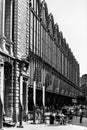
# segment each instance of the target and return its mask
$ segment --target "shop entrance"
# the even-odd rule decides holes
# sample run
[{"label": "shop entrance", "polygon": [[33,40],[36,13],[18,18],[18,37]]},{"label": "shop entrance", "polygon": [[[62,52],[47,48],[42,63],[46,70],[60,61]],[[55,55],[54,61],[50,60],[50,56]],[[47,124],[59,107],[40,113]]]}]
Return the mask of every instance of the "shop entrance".
[{"label": "shop entrance", "polygon": [[12,87],[12,65],[10,63],[6,62],[4,64],[4,111],[6,116],[11,116],[12,110],[13,98],[13,96],[12,93],[13,95],[12,90],[13,90]]},{"label": "shop entrance", "polygon": [[23,99],[22,97],[23,101],[23,117],[25,117],[27,113],[28,109],[28,95],[27,82],[27,78],[23,78]]}]

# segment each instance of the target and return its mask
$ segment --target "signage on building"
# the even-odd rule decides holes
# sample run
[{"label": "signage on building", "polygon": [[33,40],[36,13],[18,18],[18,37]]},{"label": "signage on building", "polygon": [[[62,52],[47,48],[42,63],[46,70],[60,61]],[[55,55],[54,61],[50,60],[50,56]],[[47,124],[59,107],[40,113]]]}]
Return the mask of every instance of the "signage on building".
[{"label": "signage on building", "polygon": [[76,99],[72,99],[72,103],[77,103],[77,100]]}]

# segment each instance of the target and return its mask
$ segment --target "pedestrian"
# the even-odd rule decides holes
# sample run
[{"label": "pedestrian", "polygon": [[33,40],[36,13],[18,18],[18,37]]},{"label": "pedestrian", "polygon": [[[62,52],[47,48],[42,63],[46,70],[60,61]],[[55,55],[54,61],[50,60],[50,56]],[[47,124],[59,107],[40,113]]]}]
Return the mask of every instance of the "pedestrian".
[{"label": "pedestrian", "polygon": [[52,111],[50,114],[50,124],[54,124],[54,117]]},{"label": "pedestrian", "polygon": [[75,111],[75,115],[77,119],[78,113],[78,107],[76,105]]},{"label": "pedestrian", "polygon": [[80,118],[79,122],[82,123],[83,114],[83,110],[82,105],[79,111],[80,115]]},{"label": "pedestrian", "polygon": [[55,116],[55,120],[59,125],[61,123],[61,119],[59,113],[59,112],[58,110]]}]

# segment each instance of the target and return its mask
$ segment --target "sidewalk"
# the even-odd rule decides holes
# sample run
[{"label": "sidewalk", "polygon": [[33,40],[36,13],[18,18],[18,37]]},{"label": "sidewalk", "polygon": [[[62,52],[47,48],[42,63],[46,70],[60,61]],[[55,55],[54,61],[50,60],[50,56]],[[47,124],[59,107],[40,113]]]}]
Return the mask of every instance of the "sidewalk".
[{"label": "sidewalk", "polygon": [[87,118],[83,118],[82,120],[82,123],[79,123],[79,117],[75,118],[77,117],[74,117],[71,124],[82,126],[86,126],[87,128]]},{"label": "sidewalk", "polygon": [[17,126],[13,127],[3,127],[4,130],[87,130],[87,127],[83,126],[75,125],[71,124],[63,125],[57,125],[59,126],[54,125],[42,124],[31,124],[28,122],[23,122],[23,128],[17,128]]}]

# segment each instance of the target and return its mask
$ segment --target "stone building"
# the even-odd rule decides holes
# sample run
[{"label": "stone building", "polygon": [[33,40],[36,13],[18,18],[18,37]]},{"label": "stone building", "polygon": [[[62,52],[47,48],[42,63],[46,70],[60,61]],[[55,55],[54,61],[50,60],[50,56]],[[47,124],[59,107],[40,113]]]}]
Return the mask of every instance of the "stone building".
[{"label": "stone building", "polygon": [[57,104],[58,105],[66,104],[70,104],[74,98],[81,93],[79,86],[79,65],[67,43],[65,37],[64,39],[63,34],[59,29],[58,23],[54,23],[53,15],[48,13],[48,9],[47,5],[45,1],[35,0],[0,0],[0,64],[2,64],[0,67],[0,84],[2,84],[0,90],[1,95],[3,104],[3,108],[6,115],[12,116],[14,121],[17,121],[19,113],[19,104],[22,103],[23,107],[23,113],[27,114],[29,110],[32,110],[33,104],[33,82],[36,81],[36,105],[43,106],[42,99],[42,92],[43,84],[45,87],[45,105],[48,106]]},{"label": "stone building", "polygon": [[82,77],[80,79],[80,86],[84,96],[86,97],[86,102],[87,100],[87,74],[86,74],[82,75]]}]

